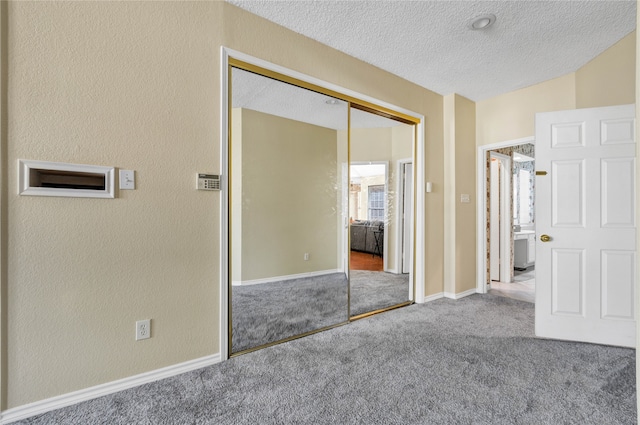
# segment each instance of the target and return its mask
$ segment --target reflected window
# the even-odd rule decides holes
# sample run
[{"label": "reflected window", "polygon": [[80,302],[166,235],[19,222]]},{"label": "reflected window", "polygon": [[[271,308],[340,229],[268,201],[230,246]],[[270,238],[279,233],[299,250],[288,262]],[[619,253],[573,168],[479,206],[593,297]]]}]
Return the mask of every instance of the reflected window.
[{"label": "reflected window", "polygon": [[385,218],[384,212],[385,198],[385,194],[384,185],[376,185],[368,187],[368,220],[384,220]]}]

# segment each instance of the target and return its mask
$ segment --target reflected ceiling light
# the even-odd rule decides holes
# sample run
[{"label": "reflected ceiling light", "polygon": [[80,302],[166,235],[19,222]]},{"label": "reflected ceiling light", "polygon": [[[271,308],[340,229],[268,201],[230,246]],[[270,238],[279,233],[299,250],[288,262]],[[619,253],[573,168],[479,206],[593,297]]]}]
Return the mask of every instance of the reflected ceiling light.
[{"label": "reflected ceiling light", "polygon": [[470,29],[475,30],[484,30],[490,27],[494,23],[496,19],[495,15],[491,14],[484,14],[486,15],[481,15],[471,20],[468,25]]},{"label": "reflected ceiling light", "polygon": [[340,104],[340,101],[336,99],[329,99],[324,102],[330,105],[336,105]]}]

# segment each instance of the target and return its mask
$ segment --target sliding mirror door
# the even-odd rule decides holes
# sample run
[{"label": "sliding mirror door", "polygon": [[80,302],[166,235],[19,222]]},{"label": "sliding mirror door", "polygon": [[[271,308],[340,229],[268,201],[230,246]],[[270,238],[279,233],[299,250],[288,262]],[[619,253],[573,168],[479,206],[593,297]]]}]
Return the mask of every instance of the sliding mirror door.
[{"label": "sliding mirror door", "polygon": [[338,99],[235,67],[231,67],[230,178],[230,290],[229,295],[230,355],[299,336],[348,321],[347,233],[347,182],[343,164],[347,161],[347,146],[343,139],[348,126],[348,104]]},{"label": "sliding mirror door", "polygon": [[350,125],[350,167],[349,204],[350,238],[350,313],[353,318],[374,312],[407,304],[413,301],[412,259],[413,237],[413,167],[414,125],[401,122],[352,107]]}]

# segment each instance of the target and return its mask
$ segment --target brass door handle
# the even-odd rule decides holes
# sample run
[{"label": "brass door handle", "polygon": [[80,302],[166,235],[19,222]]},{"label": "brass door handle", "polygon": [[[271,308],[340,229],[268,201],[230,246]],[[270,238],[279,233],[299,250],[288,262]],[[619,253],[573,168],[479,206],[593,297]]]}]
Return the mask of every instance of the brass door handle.
[{"label": "brass door handle", "polygon": [[540,236],[540,240],[543,242],[547,242],[551,241],[551,237],[548,235],[544,234]]}]

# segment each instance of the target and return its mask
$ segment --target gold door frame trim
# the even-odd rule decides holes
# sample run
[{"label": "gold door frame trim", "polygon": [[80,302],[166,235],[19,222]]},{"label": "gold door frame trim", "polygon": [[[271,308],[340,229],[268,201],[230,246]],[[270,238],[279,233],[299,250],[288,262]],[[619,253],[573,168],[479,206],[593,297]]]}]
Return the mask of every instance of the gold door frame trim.
[{"label": "gold door frame trim", "polygon": [[229,66],[247,71],[270,78],[319,93],[339,99],[349,103],[351,107],[386,117],[390,119],[408,124],[420,124],[420,119],[407,114],[378,105],[329,89],[292,77],[255,65],[230,57],[229,58]]},{"label": "gold door frame trim", "polygon": [[[231,213],[232,205],[232,142],[232,101],[233,97],[232,76],[232,69],[236,68],[322,94],[330,96],[347,102],[348,117],[347,115],[347,165],[351,163],[351,108],[367,112],[409,125],[414,125],[414,138],[412,159],[414,164],[417,160],[418,146],[418,129],[421,122],[419,118],[388,108],[333,90],[256,65],[229,56],[227,66],[227,88],[228,92],[227,105],[227,137],[228,189],[227,213],[228,219],[228,228],[231,232],[233,218]],[[412,300],[351,317],[350,270],[350,255],[347,256],[347,321],[339,323],[233,353],[232,348],[232,288],[231,273],[227,277],[227,315],[228,327],[227,358],[233,357],[293,340],[338,327],[366,317],[414,304],[416,297],[416,252],[417,244],[416,240],[417,194],[417,173],[414,165],[413,199],[413,222],[412,283]],[[231,271],[232,263],[232,238],[228,237],[227,269]],[[350,232],[351,222],[347,228],[347,246],[350,247]],[[350,167],[347,166],[347,181],[350,181]]]}]

